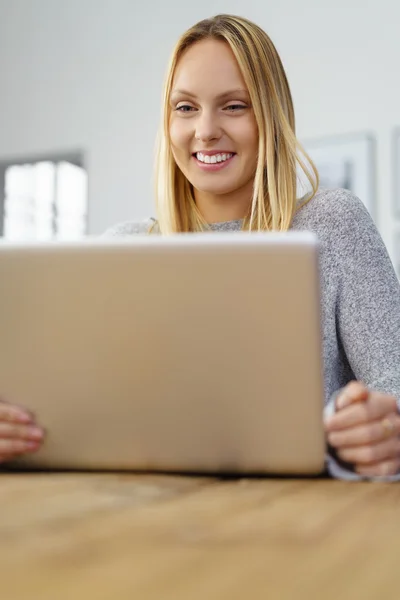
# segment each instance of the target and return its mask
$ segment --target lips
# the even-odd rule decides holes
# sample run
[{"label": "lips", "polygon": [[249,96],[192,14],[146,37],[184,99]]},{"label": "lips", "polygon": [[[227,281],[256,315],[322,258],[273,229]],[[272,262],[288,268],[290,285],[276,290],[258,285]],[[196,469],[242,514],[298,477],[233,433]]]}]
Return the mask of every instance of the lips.
[{"label": "lips", "polygon": [[235,152],[231,150],[217,150],[211,151],[199,150],[192,153],[193,157],[194,156],[199,153],[201,153],[205,155],[209,155],[210,156],[220,154],[235,154]]},{"label": "lips", "polygon": [[232,155],[236,154],[235,152],[230,150],[206,151],[199,150],[192,153],[192,156],[196,157],[198,153],[199,154],[202,154],[206,156],[214,156],[224,154],[232,154]]},{"label": "lips", "polygon": [[231,164],[234,159],[236,155],[235,153],[209,153],[205,154],[198,152],[193,154],[193,157],[198,168],[205,172],[214,172],[222,170],[226,168]]}]

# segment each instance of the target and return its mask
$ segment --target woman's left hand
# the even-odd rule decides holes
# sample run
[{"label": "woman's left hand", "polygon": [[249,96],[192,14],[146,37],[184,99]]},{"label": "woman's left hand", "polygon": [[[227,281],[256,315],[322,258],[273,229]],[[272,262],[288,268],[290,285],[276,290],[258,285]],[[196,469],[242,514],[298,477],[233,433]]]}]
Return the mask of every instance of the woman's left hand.
[{"label": "woman's left hand", "polygon": [[370,390],[362,383],[354,381],[348,384],[341,392],[336,401],[336,413],[324,422],[328,443],[335,449],[338,456],[341,460],[352,464],[356,473],[369,477],[394,475],[400,471],[400,416],[395,398],[390,395]]}]

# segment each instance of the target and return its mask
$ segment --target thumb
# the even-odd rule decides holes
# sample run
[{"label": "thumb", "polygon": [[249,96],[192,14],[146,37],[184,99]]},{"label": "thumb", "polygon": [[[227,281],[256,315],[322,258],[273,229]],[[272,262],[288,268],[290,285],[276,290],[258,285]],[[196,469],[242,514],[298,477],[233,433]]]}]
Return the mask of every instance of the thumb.
[{"label": "thumb", "polygon": [[346,385],[345,387],[339,395],[336,402],[336,409],[340,410],[352,404],[359,402],[363,402],[367,400],[369,395],[369,391],[367,387],[361,382],[357,381],[353,381]]}]

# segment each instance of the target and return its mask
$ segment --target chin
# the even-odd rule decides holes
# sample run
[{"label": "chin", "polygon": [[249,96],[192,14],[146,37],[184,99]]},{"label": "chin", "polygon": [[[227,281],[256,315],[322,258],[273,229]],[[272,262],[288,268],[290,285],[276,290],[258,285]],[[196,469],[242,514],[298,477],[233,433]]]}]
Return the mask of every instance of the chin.
[{"label": "chin", "polygon": [[215,195],[225,195],[236,191],[238,186],[232,185],[231,181],[229,185],[205,185],[204,182],[198,182],[192,181],[191,183],[194,189],[201,193],[205,193]]}]

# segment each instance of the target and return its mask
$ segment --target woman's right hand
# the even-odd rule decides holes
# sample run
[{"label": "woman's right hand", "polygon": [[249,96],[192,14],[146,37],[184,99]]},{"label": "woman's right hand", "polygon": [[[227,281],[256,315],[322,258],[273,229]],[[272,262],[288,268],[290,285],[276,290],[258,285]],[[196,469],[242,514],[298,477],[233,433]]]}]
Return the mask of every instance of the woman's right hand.
[{"label": "woman's right hand", "polygon": [[0,463],[8,462],[20,455],[37,451],[43,443],[44,435],[43,429],[37,425],[35,418],[28,410],[22,407],[12,404],[0,399]]}]

